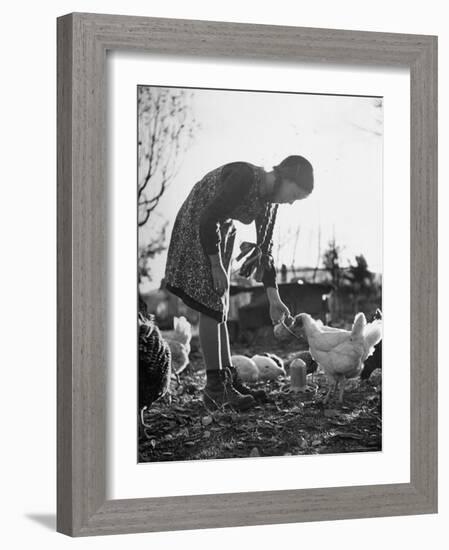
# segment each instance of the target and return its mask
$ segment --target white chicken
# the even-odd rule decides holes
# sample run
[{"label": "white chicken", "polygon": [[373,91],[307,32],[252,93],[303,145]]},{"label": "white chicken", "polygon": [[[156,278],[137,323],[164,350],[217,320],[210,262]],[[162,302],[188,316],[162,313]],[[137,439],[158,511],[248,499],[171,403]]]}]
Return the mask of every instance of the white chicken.
[{"label": "white chicken", "polygon": [[163,338],[167,341],[170,348],[171,353],[172,371],[175,375],[179,375],[187,366],[189,364],[190,344],[192,333],[191,323],[183,316],[173,318],[174,329],[170,331],[162,331]]},{"label": "white chicken", "polygon": [[257,382],[259,378],[259,370],[255,362],[251,359],[243,355],[233,355],[231,358],[233,366],[237,369],[237,372],[242,382]]},{"label": "white chicken", "polygon": [[258,369],[259,373],[259,380],[274,380],[281,376],[285,376],[286,374],[284,367],[277,361],[273,358],[265,355],[254,355],[252,358]]},{"label": "white chicken", "polygon": [[355,317],[351,331],[329,327],[313,319],[309,314],[301,313],[295,317],[294,321],[290,327],[291,331],[295,333],[302,331],[307,339],[312,356],[323,369],[329,380],[329,390],[324,400],[325,404],[339,385],[339,393],[338,402],[342,403],[345,386],[348,379],[359,375],[365,360],[374,352],[374,347],[382,338],[382,319],[376,319],[368,325],[364,313],[358,313]]},{"label": "white chicken", "polygon": [[285,370],[284,367],[284,363],[283,359],[273,353],[265,352],[260,355],[269,357],[274,360],[277,365],[282,369]]}]

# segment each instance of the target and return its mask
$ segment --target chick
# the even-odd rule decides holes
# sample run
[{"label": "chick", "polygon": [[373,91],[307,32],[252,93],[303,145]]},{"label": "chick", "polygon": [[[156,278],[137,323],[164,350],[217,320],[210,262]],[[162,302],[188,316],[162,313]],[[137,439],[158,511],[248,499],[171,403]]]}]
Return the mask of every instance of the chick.
[{"label": "chick", "polygon": [[243,355],[233,355],[231,358],[232,364],[237,370],[239,377],[242,382],[257,382],[259,378],[259,370],[255,362],[251,359]]},{"label": "chick", "polygon": [[271,358],[281,369],[285,370],[284,367],[284,361],[278,356],[274,354],[266,352],[265,352],[260,355],[262,355]]},{"label": "chick", "polygon": [[285,376],[285,371],[284,367],[279,365],[273,358],[262,355],[254,355],[252,359],[256,365],[259,371],[259,380],[274,380],[281,376]]}]

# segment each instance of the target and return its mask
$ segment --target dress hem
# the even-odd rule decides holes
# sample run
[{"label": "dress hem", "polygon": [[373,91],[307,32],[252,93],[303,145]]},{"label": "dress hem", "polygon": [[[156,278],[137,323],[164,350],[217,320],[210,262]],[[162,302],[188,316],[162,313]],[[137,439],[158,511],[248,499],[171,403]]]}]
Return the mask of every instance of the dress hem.
[{"label": "dress hem", "polygon": [[224,318],[223,312],[220,312],[212,309],[197,301],[193,298],[187,294],[182,289],[173,286],[169,284],[166,284],[166,289],[177,296],[182,299],[185,304],[189,307],[201,313],[203,313],[213,318],[219,322],[223,322]]}]

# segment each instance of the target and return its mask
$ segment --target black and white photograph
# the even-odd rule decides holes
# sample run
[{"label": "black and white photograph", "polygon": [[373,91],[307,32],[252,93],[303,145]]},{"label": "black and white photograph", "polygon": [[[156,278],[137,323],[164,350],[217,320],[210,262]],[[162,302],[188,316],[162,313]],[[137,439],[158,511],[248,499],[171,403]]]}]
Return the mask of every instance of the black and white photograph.
[{"label": "black and white photograph", "polygon": [[138,412],[138,463],[154,462],[371,452],[382,451],[382,305],[383,97],[245,90],[166,87],[141,84],[136,93],[137,138],[136,149],[138,171],[137,192]]},{"label": "black and white photograph", "polygon": [[439,369],[439,357],[445,358],[438,331],[447,310],[448,295],[437,286],[449,263],[449,216],[444,215],[449,196],[447,109],[445,99],[449,94],[449,44],[445,3],[434,1],[406,5],[382,0],[371,6],[354,0],[309,2],[161,2],[64,1],[7,3],[3,12],[2,115],[2,306],[3,424],[2,537],[7,548],[74,550],[74,539],[94,550],[149,547],[154,550],[276,549],[280,544],[310,549],[381,550],[396,541],[412,550],[436,547],[447,538],[449,499],[444,468],[449,450],[444,434],[449,405],[444,397],[446,368]]}]

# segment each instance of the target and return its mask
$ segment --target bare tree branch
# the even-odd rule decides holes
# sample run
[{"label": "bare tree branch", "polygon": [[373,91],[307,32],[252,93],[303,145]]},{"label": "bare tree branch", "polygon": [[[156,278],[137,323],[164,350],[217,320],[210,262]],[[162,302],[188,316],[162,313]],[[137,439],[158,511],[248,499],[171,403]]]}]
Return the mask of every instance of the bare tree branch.
[{"label": "bare tree branch", "polygon": [[199,127],[192,113],[191,102],[192,94],[188,97],[184,90],[141,86],[138,91],[139,141],[138,169],[139,173],[138,192],[139,224],[140,228],[146,224],[166,190],[179,171],[181,159],[181,153],[191,145],[195,131]]}]

